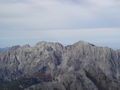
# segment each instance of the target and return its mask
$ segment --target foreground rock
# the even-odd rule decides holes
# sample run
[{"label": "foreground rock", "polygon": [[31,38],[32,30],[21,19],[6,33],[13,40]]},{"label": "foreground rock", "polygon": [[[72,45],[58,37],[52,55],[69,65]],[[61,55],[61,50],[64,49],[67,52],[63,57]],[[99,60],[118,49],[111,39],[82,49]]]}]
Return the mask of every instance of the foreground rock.
[{"label": "foreground rock", "polygon": [[2,52],[0,52],[0,81],[1,85],[0,86],[0,90],[24,90],[22,89],[29,90],[119,90],[120,84],[120,51],[118,50],[116,51],[110,48],[104,47],[98,47],[92,44],[80,41],[72,45],[64,46],[59,43],[45,42],[41,42],[37,43],[34,47],[27,45],[20,47],[22,46],[15,46],[6,51]]}]

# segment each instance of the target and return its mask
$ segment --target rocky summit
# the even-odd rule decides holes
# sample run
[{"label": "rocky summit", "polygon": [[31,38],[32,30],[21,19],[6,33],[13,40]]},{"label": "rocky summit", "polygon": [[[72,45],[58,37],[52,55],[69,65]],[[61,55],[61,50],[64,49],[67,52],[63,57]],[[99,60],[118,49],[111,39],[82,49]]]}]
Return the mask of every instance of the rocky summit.
[{"label": "rocky summit", "polygon": [[98,47],[92,44],[86,42],[80,41],[72,45],[64,46],[60,43],[46,42],[43,41],[38,43],[35,46],[31,47],[30,45],[18,46],[14,46],[6,50],[1,50],[0,53],[0,90],[120,90],[120,50],[114,50],[110,48],[106,47]]}]

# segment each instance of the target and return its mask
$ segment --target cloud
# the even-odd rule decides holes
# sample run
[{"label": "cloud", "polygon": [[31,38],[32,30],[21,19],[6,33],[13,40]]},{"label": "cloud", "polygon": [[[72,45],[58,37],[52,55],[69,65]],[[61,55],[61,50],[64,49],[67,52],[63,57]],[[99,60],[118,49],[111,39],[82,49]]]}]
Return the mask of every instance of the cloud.
[{"label": "cloud", "polygon": [[[81,40],[92,42],[98,45],[103,45],[118,48],[120,43],[119,42],[120,30],[119,32],[120,24],[120,1],[118,0],[98,0],[100,1],[94,0],[0,0],[0,42],[1,40],[0,46],[3,46],[2,47],[11,45],[20,44],[31,43],[36,42],[41,40],[50,41],[58,41],[69,44],[76,41]],[[84,28],[88,29],[90,30],[85,30]],[[94,30],[92,29],[95,28]]]},{"label": "cloud", "polygon": [[12,28],[19,30],[19,28],[28,30],[31,29],[35,30],[36,29],[65,29],[65,28],[69,29],[73,28],[72,29],[78,28],[76,29],[82,28],[107,27],[119,27],[120,25],[120,10],[119,12],[120,6],[120,2],[116,0],[102,0],[98,1],[94,0],[21,0],[23,1],[14,0],[8,1],[10,0],[0,0],[0,23],[2,23],[2,29],[8,29],[5,27],[9,27],[9,29],[14,29]]}]

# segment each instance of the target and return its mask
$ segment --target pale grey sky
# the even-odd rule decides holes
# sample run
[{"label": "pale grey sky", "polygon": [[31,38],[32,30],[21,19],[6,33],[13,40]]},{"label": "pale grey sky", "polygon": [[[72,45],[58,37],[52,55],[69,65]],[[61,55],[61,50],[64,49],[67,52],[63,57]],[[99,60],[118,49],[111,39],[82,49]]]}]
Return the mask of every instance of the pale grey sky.
[{"label": "pale grey sky", "polygon": [[82,40],[85,41],[92,42],[98,45],[109,46],[115,48],[119,48],[120,40],[120,1],[118,0],[67,0],[0,0],[0,47],[4,47],[13,45],[18,44],[23,44],[28,43],[32,44],[39,41],[56,41],[64,43],[64,44],[73,43],[76,41]]}]

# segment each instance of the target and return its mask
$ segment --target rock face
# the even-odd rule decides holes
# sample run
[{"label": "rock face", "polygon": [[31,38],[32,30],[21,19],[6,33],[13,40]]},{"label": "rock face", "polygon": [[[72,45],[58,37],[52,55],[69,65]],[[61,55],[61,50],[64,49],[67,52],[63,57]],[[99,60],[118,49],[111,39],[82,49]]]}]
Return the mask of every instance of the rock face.
[{"label": "rock face", "polygon": [[45,42],[43,42],[45,41],[37,43],[34,47],[32,47],[28,45],[11,47],[10,49],[3,52],[0,52],[0,81],[1,85],[0,86],[0,90],[24,90],[22,89],[29,90],[120,90],[120,51],[118,50],[114,50],[110,48],[104,47],[98,47],[92,44],[80,41],[72,45],[64,46],[59,43]]}]

